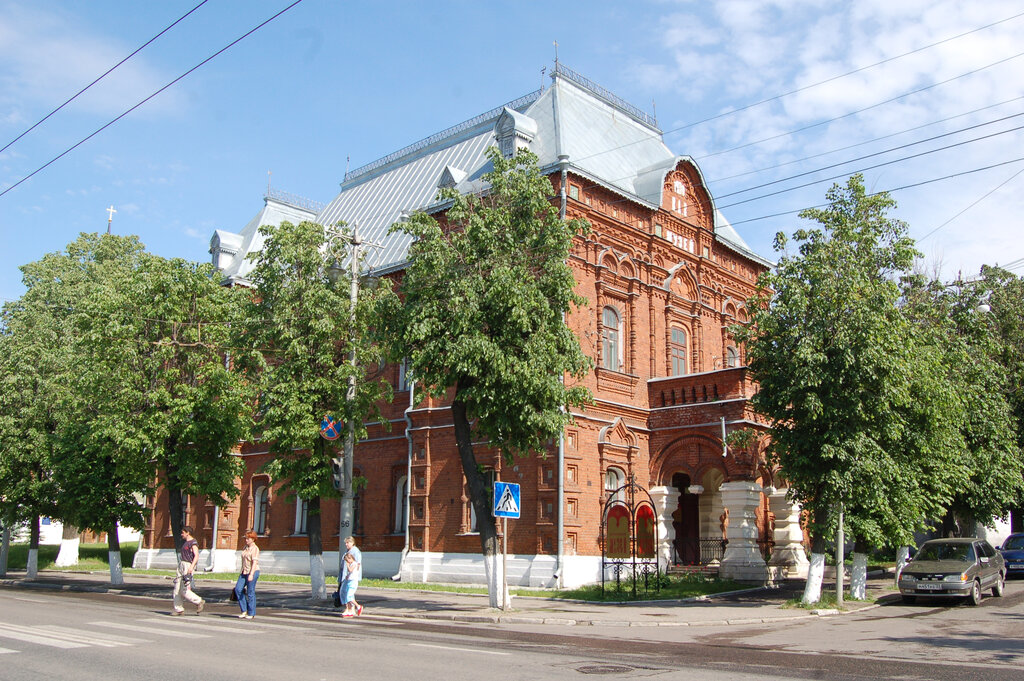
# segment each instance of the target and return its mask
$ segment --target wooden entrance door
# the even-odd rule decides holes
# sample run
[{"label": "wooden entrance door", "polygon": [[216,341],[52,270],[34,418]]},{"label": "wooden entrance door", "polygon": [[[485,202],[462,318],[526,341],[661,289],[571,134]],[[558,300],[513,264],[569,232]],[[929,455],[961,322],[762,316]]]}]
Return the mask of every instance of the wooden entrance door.
[{"label": "wooden entrance door", "polygon": [[674,546],[678,562],[683,565],[700,565],[700,557],[699,496],[686,492],[691,483],[689,476],[682,474],[673,475],[672,485],[682,492],[679,498],[679,504],[673,515],[673,525],[675,532]]}]

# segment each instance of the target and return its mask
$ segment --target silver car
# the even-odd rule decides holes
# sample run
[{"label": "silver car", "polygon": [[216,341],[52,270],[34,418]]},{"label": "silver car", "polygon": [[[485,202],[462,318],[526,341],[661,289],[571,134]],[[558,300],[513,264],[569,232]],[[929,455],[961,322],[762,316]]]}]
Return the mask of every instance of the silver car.
[{"label": "silver car", "polygon": [[913,603],[918,597],[945,596],[965,597],[972,606],[980,604],[982,591],[990,588],[994,597],[1002,596],[1006,577],[1006,568],[1003,557],[987,541],[976,538],[933,539],[924,543],[916,554],[899,575],[898,586],[904,602]]}]

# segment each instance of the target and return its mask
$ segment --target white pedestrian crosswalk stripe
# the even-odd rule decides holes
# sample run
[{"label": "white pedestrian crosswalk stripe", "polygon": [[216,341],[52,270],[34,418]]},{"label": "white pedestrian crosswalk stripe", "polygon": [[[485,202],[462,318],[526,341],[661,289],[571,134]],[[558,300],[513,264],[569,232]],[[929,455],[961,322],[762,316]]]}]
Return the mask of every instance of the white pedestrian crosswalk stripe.
[{"label": "white pedestrian crosswalk stripe", "polygon": [[[50,624],[22,625],[0,622],[0,640],[10,640],[62,649],[70,649],[94,647],[109,648],[153,643],[160,637],[195,639],[213,638],[221,634],[239,633],[249,636],[254,634],[267,633],[272,629],[288,629],[305,632],[306,627],[267,623],[250,623],[240,624],[234,619],[211,617],[182,619],[164,616],[140,618],[134,621],[93,621],[80,628]],[[17,653],[22,651],[0,646],[0,655]],[[109,630],[131,632],[131,636],[113,632]]]},{"label": "white pedestrian crosswalk stripe", "polygon": [[65,649],[87,647],[89,646],[84,643],[68,641],[41,633],[34,633],[35,629],[28,627],[19,627],[0,622],[0,638],[10,639],[52,647]]}]

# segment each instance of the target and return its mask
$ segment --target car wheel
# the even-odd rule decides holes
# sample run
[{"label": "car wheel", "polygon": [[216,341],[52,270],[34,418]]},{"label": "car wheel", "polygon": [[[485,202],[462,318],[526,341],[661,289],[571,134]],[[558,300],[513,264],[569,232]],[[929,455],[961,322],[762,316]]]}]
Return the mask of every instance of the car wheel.
[{"label": "car wheel", "polygon": [[902,601],[904,604],[911,605],[916,602],[916,597],[912,595],[902,595]]},{"label": "car wheel", "polygon": [[982,597],[981,592],[980,584],[977,580],[973,582],[968,599],[969,604],[973,606],[978,606],[981,602]]},{"label": "car wheel", "polygon": [[1004,594],[1005,579],[1005,575],[1001,573],[997,574],[997,579],[991,590],[994,597],[1000,597]]}]

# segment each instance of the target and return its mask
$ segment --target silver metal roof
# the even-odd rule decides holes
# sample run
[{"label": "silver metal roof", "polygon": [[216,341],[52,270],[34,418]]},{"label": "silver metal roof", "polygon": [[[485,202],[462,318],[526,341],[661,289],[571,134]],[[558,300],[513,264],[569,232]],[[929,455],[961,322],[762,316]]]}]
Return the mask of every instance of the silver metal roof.
[{"label": "silver metal roof", "polygon": [[[405,262],[411,238],[402,233],[388,234],[390,227],[406,214],[434,206],[440,184],[453,184],[462,193],[484,190],[482,176],[490,169],[484,152],[498,143],[495,126],[507,109],[514,113],[512,124],[522,130],[542,169],[554,170],[561,154],[567,156],[569,169],[627,198],[655,208],[659,207],[664,179],[680,160],[693,160],[673,153],[664,143],[655,119],[560,64],[556,64],[551,87],[519,98],[347,173],[337,196],[314,217],[307,214],[297,219],[313,219],[327,226],[341,221],[358,228],[361,239],[381,245],[367,253],[367,266],[379,271],[399,267]],[[271,202],[242,232],[242,245],[224,272],[229,279],[240,280],[252,269],[244,260],[246,253],[262,248],[262,240],[256,233],[259,224],[277,224],[283,219],[295,220],[297,216],[276,205],[272,208]],[[755,254],[726,220],[715,210],[715,230],[722,244],[769,267],[772,263]],[[225,232],[219,232],[222,241],[230,241]]]}]

